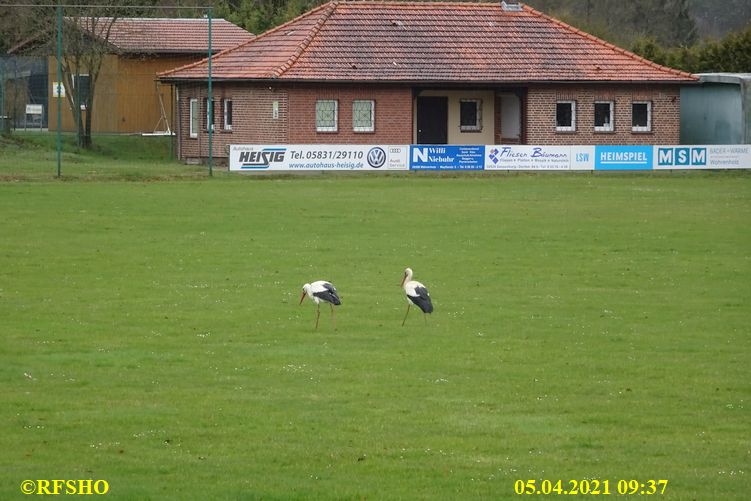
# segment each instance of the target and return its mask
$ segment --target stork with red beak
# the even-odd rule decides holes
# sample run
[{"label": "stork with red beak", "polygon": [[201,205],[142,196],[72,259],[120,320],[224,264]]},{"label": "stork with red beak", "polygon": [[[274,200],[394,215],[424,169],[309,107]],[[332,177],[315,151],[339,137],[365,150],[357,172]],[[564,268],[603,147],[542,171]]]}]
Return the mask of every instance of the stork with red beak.
[{"label": "stork with red beak", "polygon": [[318,328],[320,313],[320,303],[324,302],[329,304],[331,309],[332,321],[334,328],[336,328],[335,316],[333,306],[342,304],[335,287],[330,282],[324,281],[316,281],[312,283],[307,283],[303,285],[302,293],[300,303],[301,305],[307,295],[316,305],[316,319],[315,328]]},{"label": "stork with red beak", "polygon": [[[429,314],[433,312],[433,305],[427,288],[420,282],[412,280],[413,272],[411,268],[405,268],[404,275],[401,284],[406,295],[408,305],[406,313],[401,326],[405,326],[404,325],[412,304],[414,304],[422,310],[424,314]],[[427,317],[424,316],[425,322]]]}]

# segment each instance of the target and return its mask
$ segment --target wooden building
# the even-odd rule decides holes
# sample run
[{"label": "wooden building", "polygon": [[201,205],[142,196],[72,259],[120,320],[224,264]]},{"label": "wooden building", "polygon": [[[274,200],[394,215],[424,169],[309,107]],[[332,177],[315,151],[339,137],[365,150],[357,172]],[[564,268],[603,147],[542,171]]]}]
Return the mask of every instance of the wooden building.
[{"label": "wooden building", "polygon": [[[103,20],[98,25],[113,24],[107,41],[112,50],[105,57],[95,88],[92,123],[92,133],[165,133],[174,129],[173,119],[174,115],[175,92],[172,86],[159,83],[155,75],[161,72],[205,59],[208,53],[208,23],[207,19],[169,18],[118,18],[114,22]],[[215,18],[212,22],[212,54],[236,46],[253,38],[252,34],[226,20]],[[50,56],[49,61],[49,117],[57,117],[56,81],[57,59]],[[63,98],[62,131],[75,131],[76,114],[67,101]],[[80,76],[82,91],[86,93],[87,79],[85,74]],[[57,119],[49,119],[49,130],[57,130]],[[93,30],[88,32],[88,36],[96,36]],[[88,112],[82,108],[81,113]]]}]

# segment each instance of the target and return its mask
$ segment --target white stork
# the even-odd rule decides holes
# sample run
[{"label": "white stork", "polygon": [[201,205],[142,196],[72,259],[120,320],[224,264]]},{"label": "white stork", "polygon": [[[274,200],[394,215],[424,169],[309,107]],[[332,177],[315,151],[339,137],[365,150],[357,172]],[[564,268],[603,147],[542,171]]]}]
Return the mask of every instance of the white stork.
[{"label": "white stork", "polygon": [[410,268],[405,268],[404,275],[401,285],[405,292],[408,305],[406,314],[402,323],[403,327],[412,304],[414,304],[420,308],[424,314],[429,314],[433,312],[433,307],[429,293],[426,287],[420,282],[412,280],[413,272]]},{"label": "white stork", "polygon": [[334,305],[340,305],[341,301],[334,286],[330,282],[324,281],[316,281],[311,284],[307,283],[303,285],[300,303],[301,305],[307,295],[317,306],[316,313],[316,321],[315,328],[318,328],[320,313],[320,303],[322,301],[330,305],[334,328],[336,328],[334,309]]}]

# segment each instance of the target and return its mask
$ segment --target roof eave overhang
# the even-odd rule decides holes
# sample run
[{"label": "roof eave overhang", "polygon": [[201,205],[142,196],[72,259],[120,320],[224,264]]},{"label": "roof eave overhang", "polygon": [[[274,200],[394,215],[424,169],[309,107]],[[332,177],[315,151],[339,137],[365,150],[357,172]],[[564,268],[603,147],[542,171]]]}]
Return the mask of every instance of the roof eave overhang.
[{"label": "roof eave overhang", "polygon": [[[212,77],[212,82],[274,84],[323,84],[330,85],[334,84],[345,85],[404,85],[424,87],[429,86],[448,86],[453,87],[462,86],[499,87],[539,85],[632,85],[692,85],[701,83],[699,79],[673,80],[430,80],[408,79],[361,80],[353,79],[340,79],[336,80],[320,78],[303,79],[295,78],[234,78]],[[184,84],[208,82],[208,77],[195,78],[175,77],[166,76],[158,78],[165,83]]]}]

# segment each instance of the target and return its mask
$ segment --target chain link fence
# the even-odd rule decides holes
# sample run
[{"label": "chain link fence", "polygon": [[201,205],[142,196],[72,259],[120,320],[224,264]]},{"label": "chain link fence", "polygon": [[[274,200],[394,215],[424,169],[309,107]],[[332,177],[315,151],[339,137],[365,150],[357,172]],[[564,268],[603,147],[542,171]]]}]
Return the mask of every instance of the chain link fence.
[{"label": "chain link fence", "polygon": [[[212,19],[210,7],[177,8],[129,6],[122,2],[118,6],[14,4],[2,8],[15,22],[13,26],[0,22],[0,35],[12,42],[0,43],[0,177],[24,176],[27,171],[85,175],[106,172],[130,162],[129,169],[137,169],[140,165],[147,170],[157,164],[188,171],[202,168],[181,166],[175,158],[176,89],[172,86],[160,83],[157,77],[160,73],[205,59],[210,54],[247,41],[252,35],[238,26],[220,19]],[[79,165],[97,161],[99,166],[82,172]],[[209,22],[220,34],[209,37]]]}]

